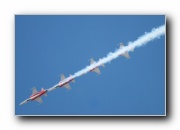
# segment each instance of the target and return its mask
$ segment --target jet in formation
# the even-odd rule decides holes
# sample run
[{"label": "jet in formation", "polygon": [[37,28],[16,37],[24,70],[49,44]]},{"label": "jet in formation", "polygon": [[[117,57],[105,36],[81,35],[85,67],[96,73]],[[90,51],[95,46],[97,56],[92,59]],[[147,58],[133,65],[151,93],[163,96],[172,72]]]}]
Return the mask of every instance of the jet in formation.
[{"label": "jet in formation", "polygon": [[59,83],[55,86],[49,89],[48,91],[51,91],[57,88],[59,88],[63,87],[67,89],[67,90],[71,90],[71,88],[69,84],[70,82],[74,82],[75,84],[75,81],[73,77],[72,76],[71,74],[70,76],[67,80],[63,74],[61,74],[61,78]]},{"label": "jet in formation", "polygon": [[[128,59],[130,58],[129,54],[126,50],[126,52],[120,55],[121,56],[123,56]],[[118,45],[120,45],[120,49],[121,49],[125,46],[124,45],[122,42]],[[133,53],[134,49],[134,48],[132,48],[131,50]]]},{"label": "jet in formation", "polygon": [[[98,75],[102,73],[101,72],[99,68],[100,67],[98,66],[90,70],[90,72],[94,72],[98,74]],[[93,58],[90,59],[90,64],[94,64],[95,62]],[[103,65],[102,63],[100,66],[105,67],[104,63]]]},{"label": "jet in formation", "polygon": [[37,91],[35,87],[33,87],[32,92],[32,94],[29,98],[19,104],[22,105],[30,101],[35,101],[33,100],[40,102],[38,103],[42,103],[43,102],[41,98],[42,95],[47,96],[47,94],[45,94],[49,91],[42,88],[40,92]]}]

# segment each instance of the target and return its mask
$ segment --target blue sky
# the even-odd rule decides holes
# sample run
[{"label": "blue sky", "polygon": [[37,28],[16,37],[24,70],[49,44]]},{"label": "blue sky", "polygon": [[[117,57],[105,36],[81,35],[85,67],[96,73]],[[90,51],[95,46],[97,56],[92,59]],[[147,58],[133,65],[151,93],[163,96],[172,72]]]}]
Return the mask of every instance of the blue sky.
[{"label": "blue sky", "polygon": [[93,58],[96,60],[105,56],[111,51],[112,52],[120,46],[116,45],[122,41],[126,46],[129,41],[133,41],[146,32],[150,32],[152,28],[165,24],[165,15],[159,15],[154,16],[148,15],[106,15],[102,16],[80,15],[57,15],[51,16],[45,15],[41,16],[35,15],[16,15],[15,18],[15,114],[18,115],[165,115],[165,37],[163,36],[159,39],[152,41],[146,45],[136,49],[133,53],[129,53],[131,57],[130,59],[125,59],[124,57],[120,57],[114,60],[110,63],[105,64],[105,68],[100,67],[101,73],[98,77],[96,73],[89,73],[75,79],[77,83],[70,83],[72,90],[68,91],[63,87],[47,93],[47,97],[42,96],[43,103],[41,104],[35,101],[19,106],[19,103],[28,98],[32,93],[30,89],[35,86],[39,92],[42,87],[46,89],[51,87],[59,82],[60,78],[59,76],[62,72],[66,77],[82,69],[89,64],[89,59]]}]

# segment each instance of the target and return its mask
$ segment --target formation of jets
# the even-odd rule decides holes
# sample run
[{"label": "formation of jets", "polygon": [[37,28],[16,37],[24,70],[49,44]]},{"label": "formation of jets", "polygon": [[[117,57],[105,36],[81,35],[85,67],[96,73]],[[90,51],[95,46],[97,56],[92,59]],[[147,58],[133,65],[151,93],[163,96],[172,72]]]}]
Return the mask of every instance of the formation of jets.
[{"label": "formation of jets", "polygon": [[[42,97],[42,95],[47,96],[47,92],[49,92],[55,89],[63,87],[67,89],[67,90],[71,90],[71,88],[69,84],[71,82],[75,82],[75,80],[72,76],[71,74],[70,76],[67,80],[63,74],[61,74],[61,78],[59,83],[53,87],[45,90],[45,89],[42,88],[40,92],[37,91],[35,87],[32,90],[32,95],[27,99],[20,103],[20,105],[22,105],[30,101],[35,101],[33,100],[40,102],[38,103],[42,103],[41,95]],[[98,74],[98,75],[102,73],[101,72],[98,65],[97,67],[96,65],[96,67],[90,70],[90,72],[94,72]],[[130,58],[130,57],[128,52],[126,52],[122,54],[119,56],[123,56],[128,59]],[[96,63],[95,62],[93,58],[92,57],[90,60],[90,64]],[[121,50],[124,46],[123,43],[120,43],[120,48]],[[102,64],[99,66],[106,67],[104,66],[106,65]],[[132,51],[135,49],[130,50]]]}]

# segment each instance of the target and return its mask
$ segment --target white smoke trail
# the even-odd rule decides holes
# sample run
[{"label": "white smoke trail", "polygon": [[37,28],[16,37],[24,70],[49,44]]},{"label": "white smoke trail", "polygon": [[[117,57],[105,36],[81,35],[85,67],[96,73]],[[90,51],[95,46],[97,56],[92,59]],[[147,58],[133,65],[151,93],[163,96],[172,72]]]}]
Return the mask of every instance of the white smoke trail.
[{"label": "white smoke trail", "polygon": [[163,25],[157,28],[152,29],[152,31],[147,33],[146,33],[140,37],[136,40],[132,42],[129,42],[128,46],[126,46],[121,49],[119,49],[114,52],[112,52],[108,53],[106,57],[100,59],[96,62],[88,66],[87,66],[83,69],[77,72],[73,75],[69,77],[68,77],[64,80],[61,82],[63,83],[68,81],[72,79],[72,78],[76,78],[82,75],[87,73],[94,68],[111,61],[114,59],[118,58],[119,56],[120,55],[126,52],[132,51],[131,50],[141,46],[144,45],[146,45],[148,42],[160,37],[161,36],[165,34],[165,25]]}]

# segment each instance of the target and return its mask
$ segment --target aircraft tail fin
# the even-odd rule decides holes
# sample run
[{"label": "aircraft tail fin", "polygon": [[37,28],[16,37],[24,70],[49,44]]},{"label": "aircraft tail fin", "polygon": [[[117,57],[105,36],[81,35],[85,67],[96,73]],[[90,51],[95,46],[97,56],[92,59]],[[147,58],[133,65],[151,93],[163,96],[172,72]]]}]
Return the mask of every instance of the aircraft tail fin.
[{"label": "aircraft tail fin", "polygon": [[72,82],[75,83],[75,80],[73,78]]},{"label": "aircraft tail fin", "polygon": [[[41,91],[45,91],[44,87],[43,89],[42,87]],[[44,96],[47,96],[46,92],[45,94],[44,92]]]},{"label": "aircraft tail fin", "polygon": [[100,65],[103,67],[105,67],[105,65],[103,64]]},{"label": "aircraft tail fin", "polygon": [[[72,82],[75,83],[75,80],[73,78]],[[71,73],[70,76],[72,76]]]},{"label": "aircraft tail fin", "polygon": [[132,47],[131,52],[134,52],[134,48],[133,49]]}]

